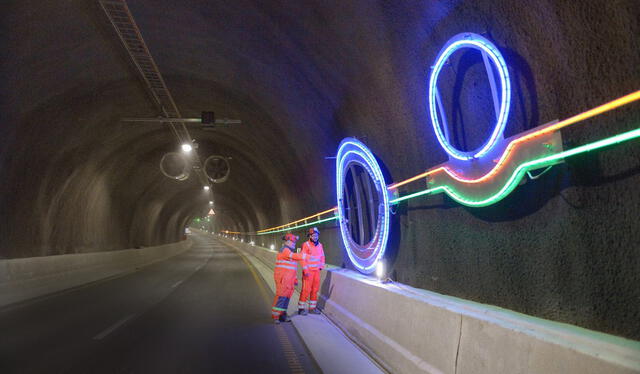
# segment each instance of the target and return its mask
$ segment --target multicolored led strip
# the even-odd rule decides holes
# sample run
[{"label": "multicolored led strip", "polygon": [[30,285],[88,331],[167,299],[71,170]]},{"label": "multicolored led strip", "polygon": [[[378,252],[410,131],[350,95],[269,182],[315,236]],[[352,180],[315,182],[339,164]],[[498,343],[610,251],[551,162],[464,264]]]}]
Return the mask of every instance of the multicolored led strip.
[{"label": "multicolored led strip", "polygon": [[[502,199],[516,187],[518,182],[527,171],[541,167],[547,163],[551,163],[576,154],[593,150],[617,143],[635,139],[640,130],[636,129],[632,131],[546,157],[529,161],[518,166],[501,188],[489,198],[478,200],[473,200],[457,192],[455,188],[450,185],[437,186],[416,192],[389,201],[391,205],[410,199],[425,195],[444,192],[456,201],[464,205],[477,207],[490,205]],[[445,166],[436,167],[413,177],[387,186],[390,191],[419,180],[423,180],[431,175],[438,173],[445,173],[457,182],[475,184],[486,182],[500,172],[508,164],[510,159],[519,146],[538,136],[553,132],[620,107],[640,100],[640,90],[564,120],[548,126],[533,133],[527,134],[510,142],[500,159],[496,164],[494,168],[479,178],[469,179],[459,175]],[[339,219],[337,215],[296,226],[297,223],[307,221],[312,218],[318,218],[325,214],[337,212],[337,207],[332,208],[286,224],[260,230],[254,233],[227,232],[231,234],[262,235],[287,231],[319,224]]]},{"label": "multicolored led strip", "polygon": [[528,134],[512,141],[508,146],[493,169],[481,177],[473,179],[465,178],[459,175],[446,166],[437,167],[415,176],[388,186],[388,190],[393,190],[399,187],[424,178],[436,173],[445,172],[455,179],[464,183],[482,183],[488,180],[499,172],[508,162],[512,154],[519,144],[525,143],[539,136],[556,131],[614,109],[636,101],[640,100],[640,90],[607,103],[541,129],[533,133]]},{"label": "multicolored led strip", "polygon": [[[258,234],[272,232],[279,232],[284,231],[290,228],[303,227],[301,226],[295,226],[295,224],[301,222],[306,221],[309,219],[319,217],[325,214],[336,211],[337,207],[332,208],[315,214],[286,224],[257,231]],[[279,229],[284,227],[284,230],[274,231]],[[318,221],[314,222],[317,223]],[[310,225],[305,225],[308,226]]]},{"label": "multicolored led strip", "polygon": [[[335,216],[327,218],[318,220],[300,225],[291,226],[285,225],[288,226],[284,228],[274,229],[269,231],[263,230],[256,233],[256,235],[263,235],[276,233],[293,230],[306,227],[317,225],[326,222],[338,219],[338,216]],[[286,226],[283,225],[279,227]],[[301,221],[296,221],[299,222]]]},{"label": "multicolored led strip", "polygon": [[[348,137],[342,141],[337,152],[336,175],[337,207],[282,225],[261,230],[254,233],[222,232],[229,234],[266,235],[316,225],[337,219],[343,242],[353,265],[363,273],[371,273],[384,254],[389,232],[389,206],[420,196],[445,193],[458,203],[472,207],[481,207],[491,205],[501,200],[514,190],[527,172],[559,163],[565,158],[634,139],[640,137],[640,128],[568,150],[563,150],[561,136],[559,130],[640,99],[640,90],[562,121],[543,126],[503,141],[502,136],[509,112],[511,91],[507,66],[497,47],[484,37],[471,33],[463,33],[451,38],[440,52],[433,67],[429,82],[429,108],[433,127],[437,140],[450,157],[450,161],[403,181],[387,186],[374,156],[362,142]],[[443,133],[435,104],[440,104],[437,87],[438,76],[447,59],[457,50],[462,48],[475,48],[482,52],[490,79],[495,101],[497,96],[488,60],[492,61],[499,73],[501,90],[500,104],[495,103],[497,122],[488,141],[476,151],[464,152],[453,147]],[[351,165],[361,165],[373,180],[381,202],[378,212],[378,221],[372,241],[361,246],[352,239],[344,216],[343,191],[347,169]],[[432,187],[390,200],[387,191],[395,192],[399,187],[424,179]],[[319,217],[333,212],[334,216],[323,219]],[[310,218],[318,219],[309,223]]]},{"label": "multicolored led strip", "polygon": [[430,188],[405,196],[391,200],[389,204],[396,204],[402,201],[429,194],[434,194],[444,192],[453,199],[461,204],[475,207],[479,207],[491,205],[504,198],[515,188],[522,177],[529,171],[555,163],[558,160],[623,142],[635,139],[640,137],[640,128],[634,130],[581,146],[549,156],[529,161],[519,165],[499,191],[489,197],[479,200],[472,200],[457,192],[454,187],[447,185],[438,186]]}]

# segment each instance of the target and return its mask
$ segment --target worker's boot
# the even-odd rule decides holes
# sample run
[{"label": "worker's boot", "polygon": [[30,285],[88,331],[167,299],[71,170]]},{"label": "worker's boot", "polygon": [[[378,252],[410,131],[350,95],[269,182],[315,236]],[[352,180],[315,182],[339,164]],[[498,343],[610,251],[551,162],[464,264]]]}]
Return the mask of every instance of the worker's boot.
[{"label": "worker's boot", "polygon": [[274,319],[274,324],[279,325],[281,323],[279,319]]},{"label": "worker's boot", "polygon": [[313,309],[312,309],[308,312],[312,314],[317,314],[317,315],[321,314],[321,311],[319,309],[315,308]]},{"label": "worker's boot", "polygon": [[298,314],[304,316],[306,316],[308,314],[306,310],[304,309],[298,309]]},{"label": "worker's boot", "polygon": [[290,316],[289,318],[286,312],[282,314],[279,319],[280,322],[291,322]]}]

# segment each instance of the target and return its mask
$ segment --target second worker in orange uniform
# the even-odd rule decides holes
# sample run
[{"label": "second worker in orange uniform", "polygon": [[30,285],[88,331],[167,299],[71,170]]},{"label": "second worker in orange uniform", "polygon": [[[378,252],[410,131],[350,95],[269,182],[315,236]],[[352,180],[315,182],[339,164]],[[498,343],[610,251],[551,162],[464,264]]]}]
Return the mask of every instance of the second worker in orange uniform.
[{"label": "second worker in orange uniform", "polygon": [[303,271],[303,277],[302,290],[298,305],[298,314],[303,315],[307,314],[306,308],[308,302],[308,307],[309,313],[320,314],[320,312],[317,308],[317,299],[321,276],[321,271],[325,266],[325,258],[323,246],[319,241],[319,231],[316,227],[309,229],[308,234],[309,240],[304,243],[302,247],[301,253],[307,257],[302,261]]}]

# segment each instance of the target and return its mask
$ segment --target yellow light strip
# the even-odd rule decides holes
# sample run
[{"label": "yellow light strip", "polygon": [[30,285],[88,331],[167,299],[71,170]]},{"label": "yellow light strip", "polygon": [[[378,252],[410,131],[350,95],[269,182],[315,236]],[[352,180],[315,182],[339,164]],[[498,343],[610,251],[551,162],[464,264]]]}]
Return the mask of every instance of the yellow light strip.
[{"label": "yellow light strip", "polygon": [[[440,171],[444,171],[453,178],[464,183],[480,183],[485,181],[497,173],[505,165],[513,150],[517,145],[544,134],[555,131],[625,105],[640,100],[640,90],[634,92],[602,105],[569,118],[514,140],[509,144],[494,168],[482,177],[475,179],[466,179],[454,173],[454,172],[443,166],[428,170],[420,174],[400,182],[387,186],[387,190],[392,190]],[[257,231],[259,233],[280,229],[312,218],[319,217],[327,213],[336,211],[338,207],[335,207],[315,214],[286,224]],[[226,231],[226,233],[233,234],[241,234],[238,232],[230,232]]]},{"label": "yellow light strip", "polygon": [[519,143],[522,143],[541,135],[552,132],[606,112],[635,101],[640,100],[640,90],[612,101],[559,122],[514,140],[509,144],[494,168],[482,177],[475,179],[466,179],[458,175],[446,167],[441,167],[435,168],[403,181],[391,185],[386,188],[392,190],[409,183],[440,171],[444,171],[453,178],[464,183],[480,183],[485,181],[497,173],[505,165],[513,150]]},{"label": "yellow light strip", "polygon": [[261,233],[267,231],[269,231],[286,227],[286,226],[290,226],[303,221],[313,218],[321,216],[327,213],[336,211],[338,207],[334,207],[334,208],[329,209],[315,214],[286,224],[261,230],[257,231],[257,233]]}]

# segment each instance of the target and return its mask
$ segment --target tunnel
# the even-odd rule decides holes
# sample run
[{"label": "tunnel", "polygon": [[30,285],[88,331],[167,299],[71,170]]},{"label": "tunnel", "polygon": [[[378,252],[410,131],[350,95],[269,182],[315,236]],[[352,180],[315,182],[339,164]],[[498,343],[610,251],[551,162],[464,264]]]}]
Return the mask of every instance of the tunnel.
[{"label": "tunnel", "polygon": [[[73,0],[61,2],[3,1],[0,14],[2,37],[0,115],[0,327],[6,334],[0,343],[0,372],[222,372],[559,373],[640,372],[640,4],[637,0],[535,1],[482,0],[416,1],[357,0],[341,1],[208,1]],[[291,252],[311,242],[312,229],[317,227],[324,250],[316,315],[293,315],[293,322],[272,326],[271,301],[280,294],[273,281],[288,232],[300,237]],[[302,292],[308,268],[299,265],[295,296]]]}]

